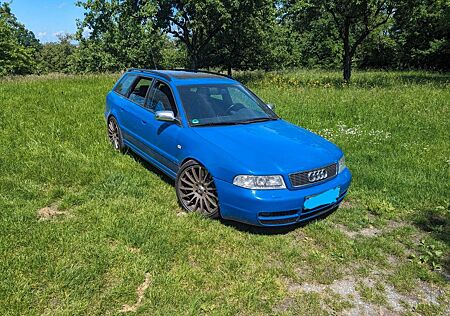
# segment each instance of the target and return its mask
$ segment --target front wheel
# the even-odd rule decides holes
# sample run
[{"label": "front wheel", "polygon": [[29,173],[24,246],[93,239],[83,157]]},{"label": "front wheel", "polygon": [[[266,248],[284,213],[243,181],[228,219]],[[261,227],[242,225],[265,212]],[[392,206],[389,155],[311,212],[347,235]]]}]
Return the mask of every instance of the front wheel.
[{"label": "front wheel", "polygon": [[212,176],[205,167],[193,161],[189,161],[182,166],[178,174],[176,182],[176,190],[178,199],[182,207],[188,212],[198,212],[210,218],[216,218],[220,216],[217,192]]}]

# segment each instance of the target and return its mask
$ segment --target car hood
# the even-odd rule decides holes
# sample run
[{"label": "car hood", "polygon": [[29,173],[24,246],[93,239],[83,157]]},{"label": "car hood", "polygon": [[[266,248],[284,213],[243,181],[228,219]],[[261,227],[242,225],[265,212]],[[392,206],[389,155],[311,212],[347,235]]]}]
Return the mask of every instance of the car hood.
[{"label": "car hood", "polygon": [[244,169],[250,174],[284,174],[299,171],[322,167],[337,161],[342,156],[342,152],[336,145],[309,131],[279,119],[280,120],[240,125],[201,127],[192,128],[196,134],[206,141],[220,153],[227,154],[238,167],[239,171]]}]

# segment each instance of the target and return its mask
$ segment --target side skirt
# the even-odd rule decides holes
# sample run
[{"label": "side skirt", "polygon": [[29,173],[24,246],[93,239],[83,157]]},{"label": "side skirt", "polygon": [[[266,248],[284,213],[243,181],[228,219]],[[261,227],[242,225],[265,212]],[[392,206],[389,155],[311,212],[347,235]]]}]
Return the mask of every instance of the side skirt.
[{"label": "side skirt", "polygon": [[166,174],[166,175],[175,180],[177,175],[174,171],[168,168],[164,165],[152,157],[147,154],[143,151],[131,143],[127,140],[124,140],[125,145],[127,146],[135,152],[144,159],[153,165]]}]

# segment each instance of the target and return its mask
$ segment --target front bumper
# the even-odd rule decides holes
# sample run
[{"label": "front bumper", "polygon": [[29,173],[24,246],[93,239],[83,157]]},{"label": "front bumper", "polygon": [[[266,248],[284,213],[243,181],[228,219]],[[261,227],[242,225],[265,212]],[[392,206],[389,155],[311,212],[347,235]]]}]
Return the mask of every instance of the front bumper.
[{"label": "front bumper", "polygon": [[[223,218],[258,226],[281,226],[290,225],[311,219],[324,214],[330,211],[339,205],[347,193],[352,177],[351,172],[346,168],[345,170],[332,179],[319,184],[299,189],[289,190],[290,189],[276,190],[251,190],[238,187],[230,183],[217,179],[215,181],[220,203],[220,211]],[[306,197],[321,193],[337,187],[341,189],[336,203],[325,205],[309,210],[304,210],[303,205]]]}]

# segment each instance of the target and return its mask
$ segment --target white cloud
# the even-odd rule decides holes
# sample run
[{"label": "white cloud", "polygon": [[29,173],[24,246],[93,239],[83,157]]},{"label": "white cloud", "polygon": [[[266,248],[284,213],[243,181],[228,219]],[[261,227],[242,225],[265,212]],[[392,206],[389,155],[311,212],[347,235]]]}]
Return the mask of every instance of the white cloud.
[{"label": "white cloud", "polygon": [[37,35],[38,38],[42,38],[46,36],[47,36],[47,32],[38,32]]}]

